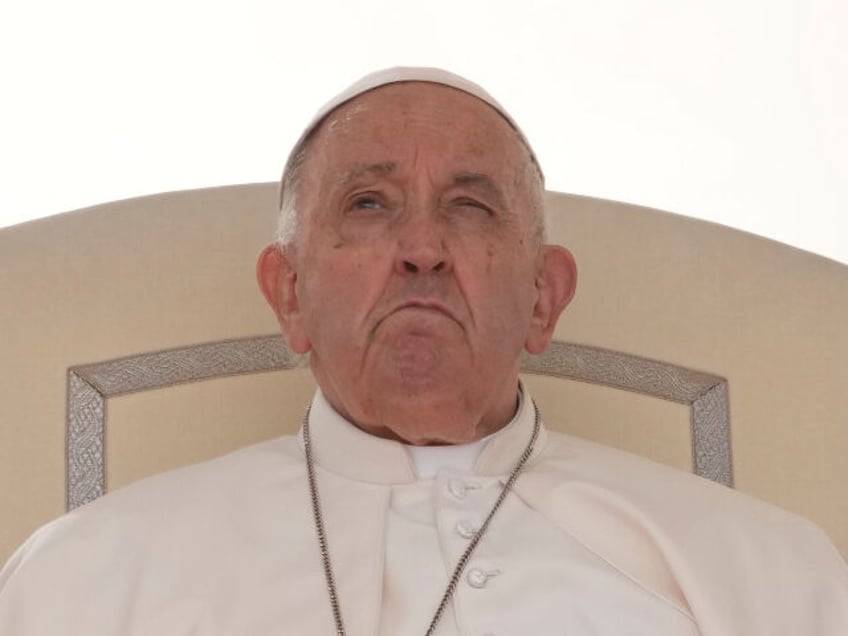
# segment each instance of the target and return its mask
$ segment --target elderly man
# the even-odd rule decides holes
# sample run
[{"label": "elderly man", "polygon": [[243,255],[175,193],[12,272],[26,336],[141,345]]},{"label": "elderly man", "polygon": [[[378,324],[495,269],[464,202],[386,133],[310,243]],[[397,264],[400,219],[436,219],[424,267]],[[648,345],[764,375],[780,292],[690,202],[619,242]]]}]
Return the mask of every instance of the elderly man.
[{"label": "elderly man", "polygon": [[832,546],[808,523],[722,487],[616,451],[545,431],[539,411],[518,381],[519,353],[543,351],[575,289],[576,269],[568,250],[544,242],[541,172],[528,143],[504,110],[484,90],[454,75],[430,69],[396,69],[368,76],[321,110],[293,150],[282,181],[280,239],[261,254],[257,270],[260,285],[292,350],[307,354],[319,388],[298,438],[285,438],[127,487],[55,522],[35,534],[0,574],[0,633],[19,636],[58,634],[384,634],[770,635],[848,634],[848,572]]}]

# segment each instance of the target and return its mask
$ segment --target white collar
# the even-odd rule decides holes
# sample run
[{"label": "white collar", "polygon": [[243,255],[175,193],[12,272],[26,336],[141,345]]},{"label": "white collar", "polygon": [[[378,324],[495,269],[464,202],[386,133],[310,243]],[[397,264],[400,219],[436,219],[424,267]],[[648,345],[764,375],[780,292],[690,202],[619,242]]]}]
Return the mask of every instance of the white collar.
[{"label": "white collar", "polygon": [[[314,396],[310,413],[310,429],[314,455],[316,464],[327,470],[350,479],[373,483],[389,484],[412,483],[418,479],[415,464],[405,445],[399,442],[370,435],[350,423],[334,410],[319,389]],[[531,399],[522,399],[512,422],[497,432],[480,441],[480,446],[474,450],[472,462],[474,474],[493,476],[508,475],[531,436],[535,417]],[[531,457],[531,461],[542,451],[546,441],[546,432],[543,426]],[[301,447],[303,442],[301,429],[300,436]]]}]

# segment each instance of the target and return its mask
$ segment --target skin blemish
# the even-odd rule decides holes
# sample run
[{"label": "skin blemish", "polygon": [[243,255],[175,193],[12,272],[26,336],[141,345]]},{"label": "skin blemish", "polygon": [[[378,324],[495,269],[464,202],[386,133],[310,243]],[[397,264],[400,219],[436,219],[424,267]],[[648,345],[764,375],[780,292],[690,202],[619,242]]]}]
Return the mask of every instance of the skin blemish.
[{"label": "skin blemish", "polygon": [[493,264],[495,260],[495,249],[492,244],[488,243],[486,247],[486,257],[487,255],[486,264],[486,272],[489,273],[492,271]]}]

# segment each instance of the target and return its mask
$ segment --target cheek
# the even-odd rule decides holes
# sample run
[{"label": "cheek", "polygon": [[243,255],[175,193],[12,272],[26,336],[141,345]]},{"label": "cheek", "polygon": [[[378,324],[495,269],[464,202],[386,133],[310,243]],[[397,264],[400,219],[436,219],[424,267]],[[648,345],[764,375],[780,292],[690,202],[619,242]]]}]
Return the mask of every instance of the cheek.
[{"label": "cheek", "polygon": [[534,295],[534,280],[523,262],[512,258],[495,247],[491,247],[482,252],[471,276],[463,276],[460,285],[465,289],[466,301],[472,306],[471,311],[477,315],[477,319],[489,324],[490,328],[502,333],[516,328],[531,315]]},{"label": "cheek", "polygon": [[366,254],[358,254],[345,247],[332,247],[326,257],[311,259],[305,264],[304,271],[308,273],[300,279],[300,291],[305,320],[318,331],[315,336],[320,336],[321,329],[348,332],[367,317],[369,309],[380,296],[381,288],[380,264]]},{"label": "cheek", "polygon": [[528,321],[532,314],[536,296],[535,279],[535,273],[533,267],[526,259],[516,255],[511,259],[506,255],[500,255],[496,253],[493,260],[495,273],[493,277],[492,291],[505,321],[511,321],[514,328]]}]

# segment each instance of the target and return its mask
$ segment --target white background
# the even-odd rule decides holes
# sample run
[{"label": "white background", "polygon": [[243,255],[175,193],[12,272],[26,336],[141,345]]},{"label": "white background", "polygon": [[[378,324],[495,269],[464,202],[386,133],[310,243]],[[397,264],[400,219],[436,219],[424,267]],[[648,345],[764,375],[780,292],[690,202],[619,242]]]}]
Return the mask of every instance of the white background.
[{"label": "white background", "polygon": [[848,2],[841,0],[422,0],[301,0],[180,1],[4,0],[0,12],[0,226],[110,200],[169,190],[276,179],[291,145],[318,106],[365,72],[393,65],[440,65],[482,84],[513,113],[538,153],[551,189],[638,203],[736,226],[848,262]]}]

